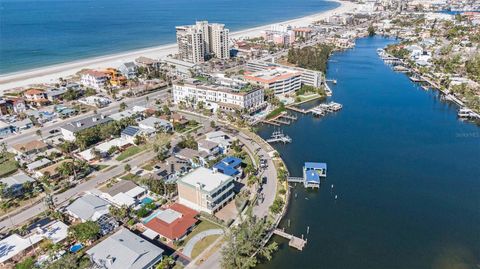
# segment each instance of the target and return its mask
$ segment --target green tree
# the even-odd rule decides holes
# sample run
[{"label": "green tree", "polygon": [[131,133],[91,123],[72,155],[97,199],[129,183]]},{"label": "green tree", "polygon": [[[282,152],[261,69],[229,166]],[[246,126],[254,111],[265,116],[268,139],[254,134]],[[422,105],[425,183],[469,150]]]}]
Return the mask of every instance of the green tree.
[{"label": "green tree", "polygon": [[267,246],[263,246],[263,240],[270,226],[265,219],[258,219],[250,214],[237,226],[232,228],[226,235],[226,241],[225,246],[222,250],[222,255],[221,266],[225,269],[235,269],[239,268],[246,269],[255,267],[258,263],[258,258],[270,260],[272,253],[279,247],[275,241]]},{"label": "green tree", "polygon": [[20,262],[15,265],[15,269],[30,269],[34,268],[35,262],[35,260],[31,257],[27,257],[27,258]]},{"label": "green tree", "polygon": [[127,104],[124,102],[123,102],[119,105],[120,111],[126,110],[125,109],[127,108]]},{"label": "green tree", "polygon": [[374,29],[373,25],[369,25],[368,30],[367,28],[368,34],[371,38],[372,37],[376,35],[375,28]]},{"label": "green tree", "polygon": [[117,207],[115,206],[111,206],[110,205],[109,210],[110,215],[117,219],[117,220],[122,221],[126,219],[129,215],[129,208],[126,206]]},{"label": "green tree", "polygon": [[173,268],[175,264],[175,260],[170,256],[163,256],[162,261],[154,268],[159,269],[169,269]]},{"label": "green tree", "polygon": [[87,221],[87,222],[75,224],[69,227],[68,231],[71,236],[78,241],[83,242],[85,242],[96,239],[99,234],[100,230],[100,225],[93,221]]},{"label": "green tree", "polygon": [[125,164],[124,169],[125,172],[130,172],[131,171],[131,167],[130,164]]}]

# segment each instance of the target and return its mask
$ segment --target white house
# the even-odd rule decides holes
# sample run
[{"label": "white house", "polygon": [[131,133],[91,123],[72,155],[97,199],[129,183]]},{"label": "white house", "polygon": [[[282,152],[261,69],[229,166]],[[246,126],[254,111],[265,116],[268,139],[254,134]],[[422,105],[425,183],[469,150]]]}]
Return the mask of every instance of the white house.
[{"label": "white house", "polygon": [[86,70],[81,73],[81,84],[82,84],[87,87],[93,88],[99,90],[103,88],[105,86],[109,79],[109,75],[107,73],[99,71],[93,70]]}]

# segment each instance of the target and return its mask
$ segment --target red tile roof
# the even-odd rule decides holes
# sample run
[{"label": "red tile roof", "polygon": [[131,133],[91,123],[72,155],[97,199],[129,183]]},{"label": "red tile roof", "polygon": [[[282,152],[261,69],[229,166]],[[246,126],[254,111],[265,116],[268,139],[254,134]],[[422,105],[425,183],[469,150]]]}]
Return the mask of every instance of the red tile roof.
[{"label": "red tile roof", "polygon": [[24,95],[33,95],[42,94],[43,92],[42,90],[38,89],[32,89],[34,88],[27,90],[24,92]]},{"label": "red tile roof", "polygon": [[162,236],[167,238],[171,240],[175,240],[180,238],[186,234],[187,232],[197,221],[195,217],[200,213],[183,205],[175,203],[164,209],[164,210],[169,209],[173,210],[181,214],[182,216],[170,223],[163,221],[156,217],[152,219],[152,220],[145,224],[146,227],[154,231]]}]

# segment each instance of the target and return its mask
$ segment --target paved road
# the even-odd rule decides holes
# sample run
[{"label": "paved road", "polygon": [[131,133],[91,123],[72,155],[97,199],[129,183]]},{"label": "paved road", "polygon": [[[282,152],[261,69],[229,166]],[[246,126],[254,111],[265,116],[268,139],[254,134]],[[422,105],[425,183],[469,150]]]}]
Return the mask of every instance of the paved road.
[{"label": "paved road", "polygon": [[[120,104],[124,101],[128,107],[146,105],[146,97],[148,96],[150,100],[161,99],[159,100],[165,99],[169,94],[166,88],[140,97],[132,98],[128,98],[118,102],[113,102],[107,107],[97,109],[97,113],[101,114],[108,115],[118,112]],[[36,132],[37,128],[31,128],[26,130],[19,134],[15,134],[5,138],[2,141],[7,143],[8,146],[11,146],[15,144],[27,142],[34,139],[38,139]],[[61,119],[55,120],[49,123],[44,124],[44,126],[40,128],[42,131],[43,137],[47,137],[52,129],[56,129],[65,124],[80,119],[84,118],[90,115],[93,115],[93,111],[86,113],[73,117],[62,120]]]},{"label": "paved road", "polygon": [[200,241],[208,236],[215,235],[221,235],[224,233],[223,229],[210,229],[201,232],[197,234],[189,240],[182,251],[184,255],[191,258],[192,256],[192,252],[195,245]]},{"label": "paved road", "polygon": [[[115,177],[124,173],[124,165],[120,165],[108,171],[102,171],[96,172],[90,180],[83,182],[64,192],[54,196],[55,205],[60,206],[67,202],[72,198],[76,197],[87,191],[91,190],[110,179]],[[41,202],[33,206],[7,218],[0,222],[0,229],[10,228],[11,227],[22,223],[30,219],[46,210],[45,203]],[[145,163],[155,157],[155,153],[149,151],[139,155],[133,159],[127,162],[132,167],[139,166]]]},{"label": "paved road", "polygon": [[[267,176],[267,182],[264,186],[260,194],[265,199],[259,199],[257,204],[253,209],[254,215],[261,218],[268,215],[270,206],[272,205],[275,198],[277,183],[277,172],[270,156],[266,150],[251,139],[247,135],[240,132],[237,137],[248,149],[251,152],[257,152],[256,155],[262,155],[262,158],[267,159],[268,166],[260,175],[260,177]],[[185,268],[208,269],[221,269],[221,251],[217,251],[210,256],[198,266],[196,266],[194,260]],[[187,118],[196,120],[208,126],[211,120],[215,120],[215,119],[202,116],[197,116],[188,114],[184,114]],[[220,125],[220,124],[217,120],[217,124]]]}]

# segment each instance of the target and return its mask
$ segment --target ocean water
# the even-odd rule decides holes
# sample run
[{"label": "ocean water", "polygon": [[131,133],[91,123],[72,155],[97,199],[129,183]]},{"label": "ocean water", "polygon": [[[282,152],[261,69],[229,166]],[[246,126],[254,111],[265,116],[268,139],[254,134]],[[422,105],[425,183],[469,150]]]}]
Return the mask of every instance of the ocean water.
[{"label": "ocean water", "polygon": [[212,0],[1,0],[0,5],[0,74],[7,73],[96,56],[104,55],[165,44],[175,42],[175,25],[193,24],[197,20],[205,20],[224,23],[232,31],[239,30],[304,16],[335,8],[339,3],[322,0]]},{"label": "ocean water", "polygon": [[[299,119],[293,124],[282,128],[294,141],[290,144],[276,146],[293,176],[301,176],[303,163],[307,161],[326,162],[328,166],[328,174],[320,189],[314,191],[298,186],[292,189],[292,198],[288,212],[281,224],[287,231],[299,236],[304,235],[309,241],[302,252],[289,248],[286,240],[275,238],[282,245],[272,261],[257,266],[261,269],[319,268],[338,269],[417,269],[430,268],[435,269],[478,268],[480,257],[480,129],[477,125],[458,120],[456,114],[458,108],[454,105],[442,102],[436,91],[425,91],[411,82],[406,75],[394,72],[379,59],[375,50],[395,41],[377,37],[360,39],[354,49],[334,54],[328,66],[327,77],[337,79],[339,84],[332,86],[334,94],[330,99],[343,104],[343,110],[320,119],[307,115],[299,115]],[[274,128],[265,125],[258,132],[263,137],[269,137]]]}]

